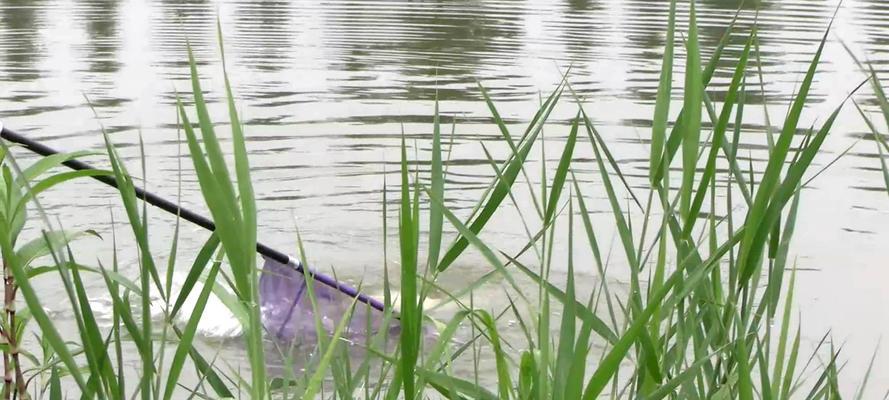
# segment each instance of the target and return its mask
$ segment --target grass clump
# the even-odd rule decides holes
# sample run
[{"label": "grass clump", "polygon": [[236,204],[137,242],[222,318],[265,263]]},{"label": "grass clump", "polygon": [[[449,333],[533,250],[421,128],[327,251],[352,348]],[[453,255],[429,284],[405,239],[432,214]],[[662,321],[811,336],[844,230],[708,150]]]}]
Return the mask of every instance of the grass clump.
[{"label": "grass clump", "polygon": [[[769,133],[769,158],[764,170],[742,169],[738,154],[747,80],[758,78],[750,62],[759,59],[757,29],[740,33],[732,23],[706,63],[702,62],[693,1],[683,42],[686,57],[682,107],[671,127],[669,119],[674,77],[676,1],[670,5],[667,36],[652,125],[647,188],[631,187],[566,74],[518,136],[511,132],[483,87],[479,88],[510,153],[501,165],[491,160],[493,180],[467,219],[447,208],[447,167],[437,103],[434,116],[429,177],[410,170],[407,144],[402,140],[397,232],[401,273],[397,316],[389,294],[384,318],[401,327],[393,349],[385,330],[358,343],[343,336],[351,313],[340,317],[331,333],[316,320],[318,341],[306,357],[304,372],[289,367],[283,376],[271,376],[265,367],[271,351],[280,351],[289,366],[295,361],[290,350],[270,347],[263,331],[258,298],[256,256],[256,211],[244,134],[227,77],[225,83],[235,168],[232,174],[206,107],[194,58],[190,58],[194,110],[178,103],[178,110],[201,191],[217,227],[188,268],[186,284],[174,294],[170,277],[176,261],[178,230],[171,247],[165,280],[148,243],[148,219],[135,194],[135,184],[110,140],[106,140],[111,169],[100,173],[114,176],[140,256],[137,278],[120,275],[116,259],[111,269],[79,266],[67,244],[82,234],[48,230],[32,245],[17,246],[17,236],[26,220],[23,204],[50,186],[85,174],[62,173],[39,181],[37,176],[74,154],[35,164],[19,172],[5,148],[0,210],[4,269],[27,304],[28,318],[23,323],[8,302],[4,321],[5,353],[17,376],[4,384],[7,395],[59,398],[75,391],[87,398],[311,398],[594,399],[599,397],[654,399],[832,399],[840,397],[839,352],[826,334],[809,358],[801,354],[801,330],[792,317],[795,271],[788,258],[802,189],[817,172],[810,169],[844,104],[839,104],[820,126],[797,134],[828,33],[817,47],[779,132]],[[245,374],[221,367],[195,347],[197,326],[217,284],[235,294],[225,302],[243,325],[249,365]],[[584,297],[575,271],[587,267],[604,277],[608,268],[586,198],[594,193],[605,195],[630,282],[627,291],[613,290],[604,279]],[[440,322],[438,335],[430,341],[424,333],[430,319],[425,299],[441,290],[437,278],[460,267],[454,262],[471,247],[490,267],[490,272],[459,293],[444,293],[457,310],[450,319]],[[514,194],[525,189],[534,201],[537,221],[524,220],[527,240],[516,253],[501,252],[481,239],[487,225],[508,200],[518,209]],[[545,160],[539,188],[528,178],[532,151],[543,146],[542,134],[551,113],[560,103],[577,107],[558,162],[547,180]],[[38,273],[57,271],[71,303],[78,332],[77,341],[63,340],[30,282]],[[707,90],[730,35],[747,35],[720,109],[710,100]],[[113,302],[113,325],[107,330],[97,326],[81,273],[99,274]],[[510,305],[505,311],[475,307],[470,292],[496,277],[504,280]],[[30,319],[42,336],[43,354],[31,356],[33,381],[25,379],[16,347]],[[575,176],[575,151],[584,145],[593,151],[598,185],[582,184]],[[566,266],[554,265],[558,228],[568,231]],[[504,315],[517,321],[523,341],[507,340],[499,320]],[[594,266],[574,265],[576,247],[589,247]],[[198,298],[184,325],[174,323],[189,295]],[[125,369],[138,360],[138,383],[127,382]],[[40,256],[52,256],[52,267],[34,268],[30,263]],[[876,78],[872,80],[886,116],[889,105]],[[457,374],[455,364],[472,362],[475,374]],[[490,369],[495,385],[479,383],[480,369]],[[554,268],[568,271],[566,282],[552,282]],[[474,332],[468,340],[457,340],[464,324]],[[348,355],[355,345],[365,352],[359,361]],[[531,280],[538,292],[528,294],[520,282]],[[457,232],[453,242],[445,242],[447,224]],[[194,385],[182,385],[183,374],[197,375]],[[160,323],[152,319],[150,309],[163,309]],[[151,303],[151,292],[161,293],[160,305]],[[875,130],[881,152],[889,147]],[[138,352],[128,354],[122,347],[132,344]],[[882,163],[889,191],[889,169]],[[419,246],[425,233],[427,248]]]}]

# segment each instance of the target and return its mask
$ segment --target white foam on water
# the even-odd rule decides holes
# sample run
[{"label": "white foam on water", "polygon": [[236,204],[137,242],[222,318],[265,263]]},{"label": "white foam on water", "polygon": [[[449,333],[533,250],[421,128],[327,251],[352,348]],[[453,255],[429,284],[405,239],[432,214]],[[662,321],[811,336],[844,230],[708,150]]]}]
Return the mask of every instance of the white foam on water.
[{"label": "white foam on water", "polygon": [[[229,308],[216,294],[211,292],[197,327],[197,335],[204,338],[213,339],[219,339],[232,338],[241,336],[243,330],[240,322]],[[113,303],[109,295],[104,294],[98,297],[90,299],[89,303],[97,320],[103,325],[110,326],[113,318]],[[204,286],[204,281],[198,281],[189,294],[175,318],[174,322],[177,327],[183,328],[192,316],[197,299]],[[152,285],[151,298],[151,318],[159,323],[163,321],[166,310],[166,306],[162,298]],[[174,273],[172,281],[173,285],[171,292],[170,309],[176,300],[186,277],[183,273]],[[134,318],[138,319],[141,314],[138,311],[139,302],[134,300]],[[220,286],[222,290],[230,291]]]}]

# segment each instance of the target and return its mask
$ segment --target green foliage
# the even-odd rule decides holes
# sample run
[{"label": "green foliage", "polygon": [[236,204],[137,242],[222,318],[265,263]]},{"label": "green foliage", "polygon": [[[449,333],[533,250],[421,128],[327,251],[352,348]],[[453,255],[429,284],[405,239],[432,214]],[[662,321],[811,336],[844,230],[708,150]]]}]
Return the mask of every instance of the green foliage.
[{"label": "green foliage", "polygon": [[[70,271],[78,271],[84,268],[75,263],[57,260],[51,267],[34,265],[36,261],[68,246],[71,242],[87,235],[96,236],[95,232],[55,231],[43,231],[26,243],[20,244],[20,237],[28,219],[28,202],[37,204],[36,211],[46,221],[43,211],[36,202],[36,194],[86,174],[81,173],[57,172],[58,168],[66,161],[90,154],[83,152],[45,157],[22,171],[19,167],[5,142],[0,149],[0,249],[2,253],[4,280],[4,309],[0,331],[2,336],[5,376],[14,376],[15,381],[3,386],[3,396],[8,400],[14,390],[18,398],[27,396],[22,356],[31,357],[28,352],[20,347],[29,321],[33,318],[44,333],[44,337],[61,358],[61,362],[70,368],[76,366],[71,354],[62,342],[61,336],[44,310],[40,306],[30,280],[34,276],[47,272],[57,271],[64,276]],[[93,390],[79,373],[75,372],[72,376],[83,391],[87,394]],[[17,310],[16,299],[18,291],[22,293],[27,309]],[[92,176],[109,175],[109,171],[91,171]]]}]

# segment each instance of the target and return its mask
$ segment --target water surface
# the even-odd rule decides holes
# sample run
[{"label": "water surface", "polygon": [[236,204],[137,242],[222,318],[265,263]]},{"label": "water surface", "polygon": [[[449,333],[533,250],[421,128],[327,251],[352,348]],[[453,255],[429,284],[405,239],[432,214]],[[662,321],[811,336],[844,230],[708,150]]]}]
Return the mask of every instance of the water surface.
[{"label": "water surface", "polygon": [[[180,166],[188,167],[189,160],[181,156],[175,109],[176,91],[189,92],[186,42],[194,49],[217,120],[225,120],[216,24],[217,14],[223,26],[228,67],[247,129],[263,242],[293,253],[297,226],[309,248],[309,260],[379,294],[383,267],[383,179],[395,190],[402,131],[420,159],[428,159],[433,101],[438,97],[446,126],[456,121],[450,165],[448,205],[461,215],[467,214],[493,176],[481,144],[501,161],[508,150],[481,99],[476,82],[487,87],[516,136],[569,65],[569,78],[633,186],[645,184],[650,127],[666,24],[667,1],[603,0],[344,1],[0,0],[0,115],[5,125],[63,149],[102,149],[101,125],[110,133],[135,172],[139,170],[139,134],[144,138],[149,189],[176,198]],[[889,201],[881,182],[876,147],[851,106],[842,114],[814,168],[821,168],[854,143],[851,151],[804,190],[792,254],[799,269],[799,302],[809,347],[830,327],[851,360],[845,371],[854,384],[881,336],[889,335],[885,261],[889,224]],[[708,92],[717,101],[722,98],[734,62],[758,13],[765,85],[749,89],[741,155],[759,165],[765,157],[766,103],[774,130],[780,126],[787,104],[835,10],[836,0],[746,1],[724,62]],[[804,122],[818,124],[863,78],[837,40],[841,39],[884,73],[889,59],[889,7],[879,0],[848,0],[837,15]],[[112,208],[123,219],[113,193],[97,184],[65,185],[43,202],[69,228],[93,228],[109,237]],[[607,241],[613,234],[604,191],[596,183],[590,146],[578,145],[576,166],[594,210],[599,233]],[[717,43],[740,1],[702,0],[698,2],[702,45],[709,52]],[[525,233],[514,211],[504,209],[484,237],[507,251],[520,249]],[[576,108],[567,101],[556,110],[546,130],[546,160],[554,165]],[[461,287],[487,270],[479,257],[467,255],[442,280],[447,287]],[[152,236],[157,253],[166,252],[173,230],[172,220],[153,211]],[[181,262],[186,263],[207,234],[184,225]],[[186,170],[182,178],[182,203],[200,209],[202,200],[193,176]],[[495,308],[502,303],[501,287],[497,283],[477,294]],[[110,240],[88,245],[85,258],[109,256]],[[48,282],[44,288],[49,306],[64,293]],[[889,355],[877,358],[877,376],[889,374]],[[621,261],[614,255],[613,279],[622,280]],[[868,110],[875,110],[864,89],[859,97]],[[122,251],[134,265],[133,249],[122,244]],[[580,277],[595,282],[592,265]],[[682,83],[681,70],[673,77],[678,88]],[[518,196],[527,212],[531,200]],[[390,235],[390,258],[397,248]],[[124,243],[127,231],[117,229]]]}]

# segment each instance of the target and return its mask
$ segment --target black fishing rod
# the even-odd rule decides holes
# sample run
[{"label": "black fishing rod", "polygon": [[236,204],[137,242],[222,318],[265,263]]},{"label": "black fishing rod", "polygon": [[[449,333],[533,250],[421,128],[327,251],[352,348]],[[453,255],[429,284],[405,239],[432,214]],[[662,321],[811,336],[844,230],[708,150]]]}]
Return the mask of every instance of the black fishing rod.
[{"label": "black fishing rod", "polygon": [[[135,193],[138,198],[150,204],[210,231],[215,231],[216,227],[213,221],[204,216],[136,186]],[[378,300],[359,292],[356,288],[339,282],[330,276],[321,273],[308,270],[314,280],[333,288],[370,306],[380,311],[384,311],[384,305]],[[41,156],[49,156],[61,153],[52,148],[13,131],[5,127],[0,122],[0,136],[4,139],[21,145],[27,149]],[[301,273],[305,275],[306,271],[300,262],[295,262],[286,254],[257,242],[256,251],[260,254],[276,262],[286,265],[292,265]],[[61,163],[67,167],[78,171],[98,169],[87,163],[73,159]],[[105,175],[93,175],[92,178],[114,188],[119,188],[118,182],[114,177]]]}]

